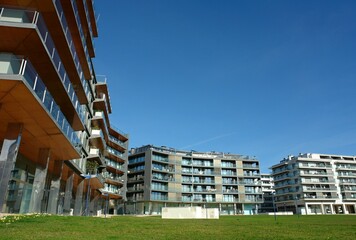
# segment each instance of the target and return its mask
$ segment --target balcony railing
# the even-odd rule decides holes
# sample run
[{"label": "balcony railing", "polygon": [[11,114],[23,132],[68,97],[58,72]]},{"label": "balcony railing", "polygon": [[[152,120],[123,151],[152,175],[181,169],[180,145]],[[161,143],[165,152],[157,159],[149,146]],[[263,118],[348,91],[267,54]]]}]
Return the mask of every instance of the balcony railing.
[{"label": "balcony railing", "polygon": [[75,0],[71,0],[71,2],[73,10],[75,17],[79,32],[82,43],[82,44],[87,61],[87,63],[89,67],[91,73],[93,72],[92,69],[91,64],[90,57],[85,40],[85,38],[82,27],[80,19],[78,10],[77,5]]},{"label": "balcony railing", "polygon": [[128,134],[124,132],[115,126],[111,124],[110,127],[114,130],[119,133],[123,136],[128,137]]},{"label": "balcony railing", "polygon": [[78,57],[74,43],[66,20],[60,0],[54,0],[54,4],[56,8],[64,33],[67,40],[68,44],[70,50],[77,70],[78,74],[87,97],[90,99],[91,92],[90,91],[89,86],[87,82],[84,77],[83,71],[79,60]]},{"label": "balcony railing", "polygon": [[111,141],[123,147],[124,148],[126,148],[125,143],[124,143],[115,137],[111,135],[109,135],[109,137],[110,141]]},{"label": "balcony railing", "polygon": [[0,68],[0,75],[22,75],[26,83],[30,88],[41,103],[44,108],[45,108],[55,121],[59,127],[66,136],[69,139],[73,146],[78,147],[81,143],[75,131],[71,127],[68,121],[54,100],[51,94],[45,86],[45,85],[30,62],[30,61],[23,59],[15,57],[17,56],[6,54],[0,54],[0,58],[1,60],[0,64],[6,66]]},{"label": "balcony railing", "polygon": [[117,162],[107,158],[105,158],[106,164],[111,167],[119,170],[124,171],[124,167],[123,164],[121,164]]},{"label": "balcony railing", "polygon": [[91,39],[93,38],[93,34],[91,26],[90,15],[89,17],[89,12],[87,4],[88,3],[84,0],[83,2],[85,13],[86,18],[88,23],[88,26],[90,34]]},{"label": "balcony railing", "polygon": [[61,60],[52,38],[44,21],[42,17],[39,12],[35,11],[23,10],[4,8],[0,8],[0,22],[11,22],[16,23],[20,22],[26,24],[32,24],[36,25],[40,36],[52,60],[56,70],[68,95],[82,122],[84,122],[85,116],[73,87],[67,73]]},{"label": "balcony railing", "polygon": [[116,150],[115,149],[110,147],[111,146],[107,146],[106,148],[108,152],[123,159],[124,157],[124,155],[120,152]]}]

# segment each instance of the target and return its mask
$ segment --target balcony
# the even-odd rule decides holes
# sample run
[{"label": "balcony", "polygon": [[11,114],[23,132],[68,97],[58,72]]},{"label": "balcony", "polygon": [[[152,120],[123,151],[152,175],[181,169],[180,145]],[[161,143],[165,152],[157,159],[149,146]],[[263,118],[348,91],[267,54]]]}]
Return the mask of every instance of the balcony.
[{"label": "balcony", "polygon": [[92,129],[90,138],[89,139],[90,146],[92,146],[99,149],[103,152],[105,151],[106,145],[105,138],[102,130],[100,129]]},{"label": "balcony", "polygon": [[125,171],[124,164],[119,162],[114,161],[108,158],[105,158],[106,166],[108,171],[111,172],[118,174],[124,174]]},{"label": "balcony", "polygon": [[124,185],[125,180],[124,180],[123,176],[121,176],[108,172],[104,172],[102,175],[104,179],[105,177],[105,182],[106,182],[112,185],[120,186],[120,187]]},{"label": "balcony", "polygon": [[89,151],[89,156],[86,158],[92,160],[98,163],[100,167],[101,166],[105,166],[105,163],[104,158],[102,152],[98,149],[94,148],[90,148]]},{"label": "balcony", "polygon": [[191,165],[196,166],[209,167],[213,167],[213,163],[209,161],[201,161],[193,160],[193,164]]},{"label": "balcony", "polygon": [[261,181],[251,181],[241,180],[240,179],[239,184],[246,185],[261,185]]},{"label": "balcony", "polygon": [[192,182],[195,184],[215,184],[215,181],[214,180],[204,179],[194,179]]},{"label": "balcony", "polygon": [[78,51],[78,57],[80,61],[83,68],[85,79],[91,79],[92,74],[93,72],[91,66],[91,60],[86,42],[86,38],[83,31],[77,5],[75,0],[70,0],[66,1],[62,0],[61,3],[64,10],[65,16],[71,32],[75,44],[75,48],[80,51]]},{"label": "balcony", "polygon": [[322,168],[331,168],[331,164],[323,163],[299,163],[299,168],[317,168],[315,169]]},{"label": "balcony", "polygon": [[98,32],[96,20],[97,19],[96,16],[93,5],[94,4],[92,0],[89,0],[88,2],[88,6],[90,19],[93,35],[95,37],[99,36],[98,35]]},{"label": "balcony", "polygon": [[107,184],[105,184],[105,188],[99,189],[102,194],[103,195],[109,197],[109,199],[122,199],[122,192],[121,190],[117,188],[107,187]]},{"label": "balcony", "polygon": [[222,202],[237,203],[239,202],[239,198],[235,196],[231,195],[224,195],[223,198]]},{"label": "balcony", "polygon": [[305,194],[303,198],[309,200],[333,200],[337,199],[337,196],[328,195],[320,196],[315,195],[311,195]]},{"label": "balcony", "polygon": [[90,57],[95,57],[93,37],[93,33],[91,27],[91,20],[89,15],[89,11],[86,0],[80,0],[82,1],[77,1],[77,5],[79,12],[81,23],[82,23],[84,36],[86,36],[86,41]]},{"label": "balcony", "polygon": [[356,178],[356,173],[352,172],[338,172],[338,177],[341,178]]},{"label": "balcony", "polygon": [[356,186],[342,186],[341,189],[341,191],[346,192],[356,192]]},{"label": "balcony", "polygon": [[125,160],[125,156],[123,155],[124,154],[115,149],[109,146],[106,146],[107,153],[113,157],[115,157],[115,161],[116,160],[120,162],[124,162]]},{"label": "balcony", "polygon": [[239,193],[238,190],[239,189],[233,188],[229,189],[224,189],[221,191],[225,194],[227,193],[230,194],[238,194]]},{"label": "balcony", "polygon": [[116,144],[116,146],[120,148],[121,151],[125,151],[127,147],[126,147],[125,143],[121,141],[117,138],[111,135],[109,135],[109,141],[112,143]]},{"label": "balcony", "polygon": [[221,167],[224,168],[236,168],[236,164],[235,164],[228,162],[221,162]]},{"label": "balcony", "polygon": [[81,176],[85,179],[86,179],[84,187],[84,189],[87,189],[88,187],[89,184],[90,186],[90,188],[93,189],[99,189],[104,187],[104,178],[100,175],[102,174],[98,174],[88,175],[82,174]]},{"label": "balcony", "polygon": [[246,169],[259,169],[259,166],[255,164],[243,164],[243,168]]},{"label": "balcony", "polygon": [[52,153],[55,155],[57,160],[67,160],[80,158],[79,152],[81,144],[76,132],[72,128],[70,124],[39,75],[36,70],[28,60],[17,57],[11,54],[0,54],[0,97],[2,100],[2,112],[0,119],[3,126],[6,126],[8,122],[18,121],[23,123],[26,130],[23,134],[23,140],[27,145],[24,150],[31,158],[39,153],[37,149],[39,145],[42,148],[51,148]]},{"label": "balcony", "polygon": [[341,170],[345,169],[343,170],[351,170],[349,169],[354,170],[356,170],[356,164],[346,164],[344,165],[340,164],[336,166],[336,169],[339,170],[339,169]]},{"label": "balcony", "polygon": [[110,126],[109,130],[110,134],[114,136],[118,139],[123,142],[126,142],[128,139],[129,135],[118,128],[112,124],[110,124]]},{"label": "balcony", "polygon": [[[60,52],[62,60],[63,59],[73,84],[76,84],[78,97],[82,104],[85,104],[89,102],[88,99],[91,99],[91,94],[90,87],[84,76],[81,64],[79,60],[77,51],[64,13],[60,0],[54,0],[53,5],[48,4],[46,11],[43,12],[45,19],[49,25],[49,27],[52,31],[52,36],[57,46],[62,50]],[[52,5],[56,10],[51,11],[49,10]],[[53,16],[53,12],[56,12],[56,16]]]},{"label": "balcony", "polygon": [[68,74],[59,55],[52,38],[42,17],[39,12],[5,8],[1,8],[0,25],[0,31],[3,33],[0,39],[0,44],[2,48],[17,54],[28,56],[46,86],[52,94],[57,103],[68,118],[73,120],[73,128],[76,130],[84,130],[84,113]]},{"label": "balcony", "polygon": [[236,172],[235,171],[227,170],[222,170],[221,173],[222,176],[236,176]]},{"label": "balcony", "polygon": [[92,119],[91,120],[91,124],[92,128],[101,129],[103,132],[107,141],[108,137],[108,126],[106,120],[105,115],[103,111],[94,111],[94,115]]},{"label": "balcony", "polygon": [[303,186],[303,191],[336,191],[337,189],[337,188],[333,186],[329,187],[327,187],[324,185],[320,186]]}]

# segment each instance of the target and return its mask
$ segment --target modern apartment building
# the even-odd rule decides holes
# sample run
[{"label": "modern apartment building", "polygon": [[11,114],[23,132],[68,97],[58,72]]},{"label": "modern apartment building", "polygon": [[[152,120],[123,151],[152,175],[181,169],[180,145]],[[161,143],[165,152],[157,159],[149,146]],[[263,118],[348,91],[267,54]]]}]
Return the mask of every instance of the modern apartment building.
[{"label": "modern apartment building", "polygon": [[107,205],[116,208],[117,203],[111,199],[125,199],[125,169],[127,165],[127,150],[128,136],[111,125],[108,116],[111,111],[110,101],[105,80],[95,76],[92,60],[95,55],[93,38],[98,36],[96,21],[92,0],[3,0],[0,4],[0,147],[0,212],[17,213],[41,212],[82,215],[94,214]]},{"label": "modern apartment building", "polygon": [[213,152],[205,152],[183,151],[165,147],[158,147],[151,145],[147,145],[136,149],[132,149],[129,156],[127,194],[127,203],[126,212],[136,214],[161,214],[161,207],[188,206],[200,206],[208,208],[219,208],[221,214],[253,214],[257,213],[259,204],[262,203],[262,193],[260,169],[258,160],[252,157],[245,156],[227,153]]},{"label": "modern apartment building", "polygon": [[260,206],[259,211],[260,213],[264,213],[273,212],[274,210],[273,199],[274,189],[273,178],[271,174],[267,174],[263,173],[261,175],[261,181],[263,196],[263,202]]},{"label": "modern apartment building", "polygon": [[277,164],[271,167],[273,174],[275,191],[276,191],[275,200],[279,211],[287,207],[287,211],[291,211],[303,214],[346,214],[355,213],[356,205],[356,156],[348,156],[321,154],[308,153],[295,156],[289,156]]}]

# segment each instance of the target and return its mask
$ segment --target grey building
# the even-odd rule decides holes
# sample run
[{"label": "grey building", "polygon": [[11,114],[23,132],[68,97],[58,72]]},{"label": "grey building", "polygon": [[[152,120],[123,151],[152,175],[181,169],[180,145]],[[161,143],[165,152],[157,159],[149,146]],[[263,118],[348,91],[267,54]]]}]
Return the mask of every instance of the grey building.
[{"label": "grey building", "polygon": [[219,208],[221,214],[257,214],[259,203],[262,203],[262,193],[260,169],[258,160],[252,157],[244,156],[235,154],[216,152],[205,152],[185,151],[164,147],[158,147],[151,145],[147,145],[136,149],[132,149],[129,157],[128,172],[127,195],[127,213],[142,214],[161,214],[161,207],[186,206],[202,206],[208,208]]}]

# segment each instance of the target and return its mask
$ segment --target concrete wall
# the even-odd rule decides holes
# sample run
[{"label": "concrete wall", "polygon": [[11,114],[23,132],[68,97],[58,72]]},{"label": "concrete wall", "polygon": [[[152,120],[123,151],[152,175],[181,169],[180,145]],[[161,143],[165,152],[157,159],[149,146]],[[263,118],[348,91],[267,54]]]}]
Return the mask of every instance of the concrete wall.
[{"label": "concrete wall", "polygon": [[165,219],[219,219],[219,212],[218,208],[212,208],[192,207],[165,207],[163,208],[162,209],[162,218]]}]

